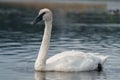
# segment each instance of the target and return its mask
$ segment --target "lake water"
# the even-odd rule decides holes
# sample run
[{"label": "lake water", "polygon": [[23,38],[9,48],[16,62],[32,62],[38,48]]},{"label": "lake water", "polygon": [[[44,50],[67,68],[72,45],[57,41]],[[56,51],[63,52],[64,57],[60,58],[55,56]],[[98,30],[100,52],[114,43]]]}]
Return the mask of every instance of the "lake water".
[{"label": "lake water", "polygon": [[[120,28],[120,24],[106,23],[108,24],[88,24],[86,23],[82,24],[74,18],[69,18],[61,12],[62,13],[57,13],[57,11],[52,11],[55,13],[54,16],[53,28],[51,40],[50,48],[48,52],[48,57],[50,57],[56,54],[57,53],[64,51],[73,50],[77,50],[86,52],[99,53],[103,55],[108,55],[110,56],[108,60],[104,66],[104,71],[102,72],[91,71],[89,72],[65,73],[63,72],[45,72],[47,73],[41,72],[34,72],[34,68],[33,68],[35,60],[37,56],[41,42],[42,38],[44,25],[42,21],[39,25],[34,26],[30,23],[34,20],[39,10],[27,8],[20,8],[6,7],[0,6],[0,79],[3,80],[119,80],[120,78]],[[57,14],[59,15],[61,16],[57,16]]]}]

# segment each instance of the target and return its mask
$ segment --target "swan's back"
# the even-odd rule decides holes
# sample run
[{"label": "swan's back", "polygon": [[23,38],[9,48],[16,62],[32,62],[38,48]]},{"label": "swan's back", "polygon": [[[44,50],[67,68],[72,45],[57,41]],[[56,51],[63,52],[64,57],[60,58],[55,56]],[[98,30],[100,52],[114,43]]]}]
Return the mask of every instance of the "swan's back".
[{"label": "swan's back", "polygon": [[75,71],[87,71],[96,69],[99,63],[103,64],[101,63],[101,58],[98,58],[100,57],[92,54],[85,53],[78,51],[67,51],[65,52],[64,52],[57,54],[52,57],[49,58],[46,63],[46,70],[49,71],[68,71],[68,72],[72,71],[70,72]]}]

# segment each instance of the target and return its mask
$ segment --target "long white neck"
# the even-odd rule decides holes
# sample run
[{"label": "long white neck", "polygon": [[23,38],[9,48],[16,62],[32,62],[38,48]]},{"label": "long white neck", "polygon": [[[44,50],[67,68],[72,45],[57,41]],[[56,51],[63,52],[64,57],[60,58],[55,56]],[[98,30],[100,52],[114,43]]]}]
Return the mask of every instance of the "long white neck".
[{"label": "long white neck", "polygon": [[45,21],[45,28],[43,37],[41,45],[38,56],[36,60],[35,64],[34,68],[35,66],[35,70],[42,70],[40,71],[45,70],[46,60],[49,46],[51,34],[52,26],[52,21]]}]

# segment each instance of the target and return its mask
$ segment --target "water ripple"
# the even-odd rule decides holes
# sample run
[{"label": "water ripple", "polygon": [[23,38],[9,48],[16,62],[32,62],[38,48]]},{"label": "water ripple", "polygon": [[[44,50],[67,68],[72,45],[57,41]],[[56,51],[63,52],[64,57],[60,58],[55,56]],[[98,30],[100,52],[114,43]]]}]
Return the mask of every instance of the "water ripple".
[{"label": "water ripple", "polygon": [[[99,53],[105,55],[109,55],[108,61],[106,62],[104,70],[106,72],[105,74],[101,73],[92,72],[92,73],[87,72],[87,73],[59,73],[47,73],[47,80],[72,80],[79,80],[77,79],[84,80],[89,80],[87,79],[94,80],[102,80],[100,79],[107,80],[119,80],[120,78],[118,74],[120,71],[119,64],[120,66],[120,58],[119,60],[120,54],[120,24],[86,24],[82,25],[78,23],[69,23],[62,25],[60,23],[56,23],[60,21],[54,21],[53,28],[53,32],[52,32],[50,48],[48,51],[48,57],[50,57],[54,55],[63,51],[74,50],[79,50],[81,51],[95,53]],[[31,24],[27,24],[32,21],[34,16],[37,12],[35,10],[27,9],[0,9],[0,14],[2,15],[0,21],[0,63],[1,67],[0,68],[1,72],[0,75],[1,79],[3,79],[7,76],[11,80],[19,78],[20,79],[24,77],[25,78],[24,80],[34,79],[32,78],[27,78],[27,79],[25,77],[32,77],[34,69],[33,66],[39,50],[40,45],[42,40],[44,24],[36,25],[34,28]],[[14,75],[11,77],[12,73]],[[15,77],[15,74],[17,78],[13,78]],[[66,17],[65,20],[67,20]],[[54,19],[57,20],[59,19]]]}]

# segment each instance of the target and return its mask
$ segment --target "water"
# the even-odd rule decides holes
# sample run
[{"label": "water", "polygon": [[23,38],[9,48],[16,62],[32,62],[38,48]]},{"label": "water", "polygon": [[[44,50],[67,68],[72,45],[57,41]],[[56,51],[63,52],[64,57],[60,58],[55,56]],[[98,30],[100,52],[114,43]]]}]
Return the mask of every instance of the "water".
[{"label": "water", "polygon": [[90,24],[84,23],[86,24],[82,24],[78,21],[74,22],[70,22],[76,19],[68,18],[62,13],[60,14],[59,15],[55,9],[54,13],[57,13],[57,14],[54,14],[54,22],[51,40],[50,48],[48,52],[48,57],[50,57],[56,54],[57,53],[64,51],[73,50],[78,50],[86,52],[100,53],[103,55],[108,55],[110,56],[104,67],[104,71],[99,73],[99,72],[94,71],[88,72],[66,73],[62,72],[49,72],[45,73],[41,72],[34,72],[34,70],[33,66],[41,43],[43,32],[44,25],[42,21],[39,25],[33,26],[31,23],[34,19],[38,12],[39,11],[35,9],[25,8],[18,8],[1,6],[0,9],[0,61],[0,79],[3,80],[46,80],[97,80],[119,80],[120,78],[120,57],[120,24]]}]

